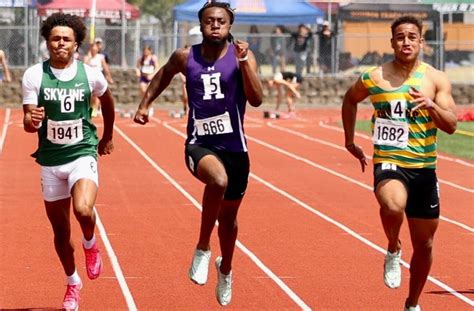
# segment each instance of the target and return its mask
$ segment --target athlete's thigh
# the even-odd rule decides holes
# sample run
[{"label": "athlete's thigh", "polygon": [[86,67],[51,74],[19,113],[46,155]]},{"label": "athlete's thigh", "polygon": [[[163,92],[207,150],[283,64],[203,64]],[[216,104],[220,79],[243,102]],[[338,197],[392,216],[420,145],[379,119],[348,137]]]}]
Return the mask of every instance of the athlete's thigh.
[{"label": "athlete's thigh", "polygon": [[248,153],[244,152],[219,152],[220,159],[223,161],[228,178],[228,186],[225,193],[224,198],[226,200],[238,200],[242,199],[245,194],[247,187],[250,167],[250,163]]},{"label": "athlete's thigh", "polygon": [[97,162],[95,158],[90,156],[80,158],[75,161],[68,179],[69,185],[71,188],[71,193],[73,200],[73,204],[76,208],[79,204],[93,207],[98,191],[98,179]]},{"label": "athlete's thigh", "polygon": [[223,178],[227,179],[226,171],[223,163],[219,157],[215,152],[208,148],[198,145],[194,145],[188,144],[185,149],[185,158],[186,164],[191,173],[197,178],[201,181],[206,184],[218,178]]},{"label": "athlete's thigh", "polygon": [[95,182],[90,179],[83,178],[78,180],[77,180],[73,187],[71,192],[73,204],[75,211],[80,205],[81,207],[86,206],[93,209],[95,202],[97,196],[98,188]]},{"label": "athlete's thigh", "polygon": [[71,198],[70,197],[54,201],[44,201],[47,216],[53,228],[53,231],[58,232],[65,232],[70,231],[70,206]]},{"label": "athlete's thigh", "polygon": [[389,207],[393,209],[401,210],[405,210],[408,195],[404,184],[400,180],[394,179],[386,179],[379,183],[375,191],[375,195],[379,204],[383,207]]},{"label": "athlete's thigh", "polygon": [[387,207],[398,210],[404,210],[407,204],[408,192],[407,187],[408,187],[406,179],[403,175],[403,173],[398,166],[378,164],[374,168],[374,179],[375,195],[379,203],[383,207]]}]

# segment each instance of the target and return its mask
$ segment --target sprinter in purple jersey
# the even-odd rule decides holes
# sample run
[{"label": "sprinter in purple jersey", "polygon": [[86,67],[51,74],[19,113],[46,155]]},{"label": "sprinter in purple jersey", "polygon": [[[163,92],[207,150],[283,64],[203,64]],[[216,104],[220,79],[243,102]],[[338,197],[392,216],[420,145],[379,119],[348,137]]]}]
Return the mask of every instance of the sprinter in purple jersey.
[{"label": "sprinter in purple jersey", "polygon": [[134,121],[145,125],[148,121],[148,111],[152,103],[169,84],[174,76],[180,72],[186,76],[186,87],[189,99],[189,109],[185,150],[185,160],[188,168],[205,186],[202,204],[202,218],[199,238],[189,271],[190,280],[202,286],[207,282],[209,262],[211,257],[210,238],[216,220],[220,221],[218,231],[222,257],[217,257],[215,264],[218,278],[216,289],[216,298],[221,305],[229,304],[232,297],[232,261],[237,235],[237,213],[247,187],[249,172],[249,160],[243,126],[246,101],[256,107],[261,105],[263,96],[262,87],[257,71],[257,65],[254,55],[248,48],[248,43],[238,40],[234,44],[230,30],[235,16],[228,3],[208,1],[198,13],[203,39],[202,43],[188,48],[177,49],[166,63],[153,78],[135,114]]}]

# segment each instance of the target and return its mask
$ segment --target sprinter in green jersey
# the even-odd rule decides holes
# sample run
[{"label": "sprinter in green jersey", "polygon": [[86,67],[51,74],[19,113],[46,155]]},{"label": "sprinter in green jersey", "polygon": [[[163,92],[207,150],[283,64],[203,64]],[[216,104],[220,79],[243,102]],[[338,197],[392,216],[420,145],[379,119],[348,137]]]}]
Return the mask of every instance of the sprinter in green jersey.
[{"label": "sprinter in green jersey", "polygon": [[354,143],[354,130],[358,103],[369,96],[374,108],[372,120],[374,152],[374,187],[375,195],[380,205],[380,214],[385,234],[388,240],[388,247],[384,267],[384,283],[390,288],[398,288],[401,282],[401,243],[399,239],[400,229],[406,213],[413,247],[413,253],[410,263],[410,280],[408,296],[403,310],[420,311],[419,298],[431,268],[433,239],[438,225],[440,211],[439,188],[435,171],[436,163],[436,137],[437,128],[449,134],[455,133],[457,122],[455,105],[451,92],[451,85],[444,73],[420,61],[418,57],[424,43],[421,22],[412,16],[403,16],[394,21],[391,27],[391,46],[394,52],[394,60],[367,71],[350,87],[343,100],[342,113],[345,135],[345,145],[348,151],[360,161],[363,172],[367,164],[363,149]]},{"label": "sprinter in green jersey", "polygon": [[[39,143],[37,151],[33,155],[41,166],[41,173],[43,196],[47,215],[53,228],[55,248],[67,277],[67,288],[62,307],[67,310],[78,309],[79,291],[82,287],[82,282],[77,272],[74,257],[74,250],[71,238],[70,211],[71,201],[74,214],[80,225],[83,235],[82,244],[85,252],[87,276],[91,279],[97,278],[102,270],[102,261],[95,237],[95,214],[94,207],[98,189],[97,154],[101,155],[110,154],[113,150],[114,101],[106,81],[101,72],[90,67],[75,59],[74,54],[85,38],[86,28],[81,18],[70,14],[55,13],[45,20],[40,31],[47,43],[50,59],[26,69],[23,79],[23,95],[24,125],[25,131],[38,134]],[[102,139],[98,140],[96,128],[91,120],[91,95],[99,97],[102,107],[104,122],[104,129]]]}]

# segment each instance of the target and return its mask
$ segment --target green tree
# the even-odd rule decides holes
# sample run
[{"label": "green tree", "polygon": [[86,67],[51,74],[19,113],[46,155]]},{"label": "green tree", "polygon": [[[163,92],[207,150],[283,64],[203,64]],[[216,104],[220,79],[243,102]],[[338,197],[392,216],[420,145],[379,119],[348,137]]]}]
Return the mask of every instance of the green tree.
[{"label": "green tree", "polygon": [[137,5],[140,9],[141,13],[153,16],[157,18],[160,23],[160,27],[163,33],[167,33],[171,32],[173,24],[173,9],[176,5],[184,2],[186,0],[129,0],[130,3]]}]

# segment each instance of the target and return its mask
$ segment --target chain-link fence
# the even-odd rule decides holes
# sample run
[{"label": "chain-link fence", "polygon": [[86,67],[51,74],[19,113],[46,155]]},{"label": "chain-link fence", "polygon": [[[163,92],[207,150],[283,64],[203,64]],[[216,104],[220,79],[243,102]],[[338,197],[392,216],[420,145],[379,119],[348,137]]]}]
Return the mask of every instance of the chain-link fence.
[{"label": "chain-link fence", "polygon": [[[270,33],[233,33],[234,37],[249,42],[259,64],[259,70],[262,75],[270,75],[278,71],[300,71],[304,75],[339,75],[349,73],[356,73],[366,67],[380,64],[393,58],[390,46],[390,35],[376,37],[362,33],[340,34],[331,36],[329,40],[323,40],[317,32],[313,32],[312,38],[307,44],[304,50],[296,51],[294,38],[288,33],[277,35]],[[104,50],[108,57],[112,68],[134,68],[144,46],[149,45],[158,56],[160,65],[164,64],[176,47],[195,44],[201,41],[200,34],[175,35],[171,33],[161,33],[157,26],[143,26],[135,25],[124,28],[120,26],[101,25],[96,27],[96,37],[102,38]],[[47,51],[44,41],[39,34],[39,28],[31,26],[0,26],[0,49],[4,50],[8,57],[9,65],[13,68],[22,68],[27,67],[44,59]],[[474,78],[472,71],[474,67],[474,41],[452,40],[448,42],[427,41],[421,55],[422,59],[439,69],[441,63],[446,69],[457,68],[468,68],[466,75],[459,78],[472,82]],[[79,51],[81,55],[86,55],[88,48],[88,42],[84,42]]]}]

